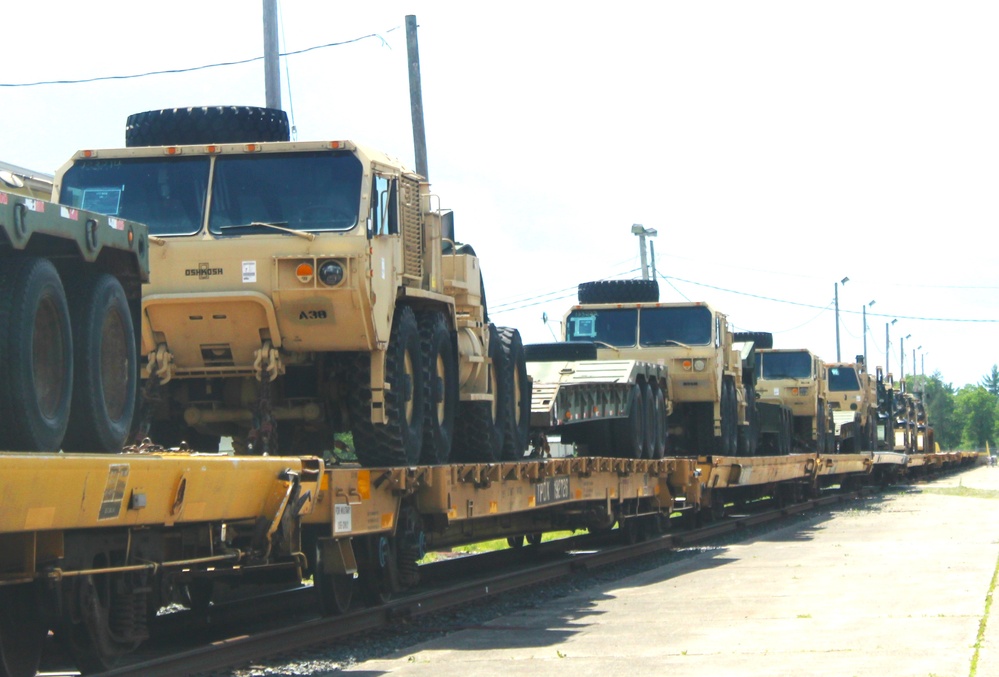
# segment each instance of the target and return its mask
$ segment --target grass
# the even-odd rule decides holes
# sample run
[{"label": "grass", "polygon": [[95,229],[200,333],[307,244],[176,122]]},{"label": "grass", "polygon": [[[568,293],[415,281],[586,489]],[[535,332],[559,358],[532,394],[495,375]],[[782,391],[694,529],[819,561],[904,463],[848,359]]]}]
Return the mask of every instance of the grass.
[{"label": "grass", "polygon": [[997,562],[985,600],[985,606],[983,615],[980,622],[969,673],[969,677],[975,677],[977,674],[978,661],[981,647],[984,641],[985,633],[990,612],[993,600],[994,591],[999,577],[999,558]]},{"label": "grass", "polygon": [[[453,553],[475,554],[505,549],[510,547],[506,538],[502,538],[454,547],[449,551]],[[572,535],[573,531],[558,531],[543,534],[542,538],[542,542],[546,542],[560,539],[568,537]],[[448,558],[446,554],[438,552],[429,552],[419,563],[425,563],[432,562]]]},{"label": "grass", "polygon": [[975,498],[994,499],[999,499],[999,490],[977,489],[960,485],[956,487],[922,488],[921,493]]}]

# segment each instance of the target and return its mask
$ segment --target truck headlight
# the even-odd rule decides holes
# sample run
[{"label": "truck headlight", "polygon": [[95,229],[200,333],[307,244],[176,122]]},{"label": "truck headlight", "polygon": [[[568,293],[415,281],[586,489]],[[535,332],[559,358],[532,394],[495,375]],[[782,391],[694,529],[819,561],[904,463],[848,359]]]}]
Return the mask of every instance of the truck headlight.
[{"label": "truck headlight", "polygon": [[335,286],[342,282],[344,277],[344,271],[342,265],[336,261],[330,260],[322,263],[319,268],[319,278],[326,286]]}]

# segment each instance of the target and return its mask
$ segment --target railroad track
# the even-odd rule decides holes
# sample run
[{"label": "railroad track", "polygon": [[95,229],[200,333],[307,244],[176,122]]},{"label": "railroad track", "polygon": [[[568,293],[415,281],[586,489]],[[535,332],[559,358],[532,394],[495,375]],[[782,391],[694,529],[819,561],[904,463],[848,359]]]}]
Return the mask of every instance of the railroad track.
[{"label": "railroad track", "polygon": [[[529,548],[522,553],[512,549],[441,562],[425,566],[429,582],[449,579],[452,583],[390,601],[380,606],[355,610],[343,615],[292,622],[283,627],[227,637],[196,648],[183,650],[129,664],[103,674],[109,677],[172,677],[179,674],[197,674],[228,669],[250,662],[335,642],[357,634],[386,628],[396,622],[415,618],[618,563],[653,553],[699,543],[753,526],[775,521],[793,514],[854,499],[863,491],[837,493],[749,515],[730,517],[692,530],[672,532],[631,544],[614,544],[616,531],[603,534],[578,536]],[[462,569],[495,570],[503,560],[520,562],[514,570],[454,583]],[[259,617],[262,613],[262,602],[252,601],[255,615]],[[212,608],[215,622],[227,611]],[[291,591],[284,595],[308,595],[308,589]]]}]

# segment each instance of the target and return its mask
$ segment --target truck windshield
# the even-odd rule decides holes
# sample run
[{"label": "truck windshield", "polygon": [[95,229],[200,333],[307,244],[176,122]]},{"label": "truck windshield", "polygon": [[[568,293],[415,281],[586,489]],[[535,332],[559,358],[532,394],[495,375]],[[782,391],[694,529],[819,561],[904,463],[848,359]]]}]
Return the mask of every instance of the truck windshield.
[{"label": "truck windshield", "polygon": [[258,153],[250,155],[233,155],[79,160],[64,174],[60,195],[63,204],[125,218],[147,224],[154,235],[191,235],[201,231],[207,202],[210,162],[216,162],[211,193],[211,212],[208,220],[210,232],[217,235],[239,235],[280,232],[272,228],[249,225],[254,223],[279,224],[291,229],[309,231],[342,231],[352,229],[358,222],[362,170],[360,161],[351,153],[324,152]]},{"label": "truck windshield", "polygon": [[[247,226],[255,222],[277,223],[293,229],[308,231],[342,231],[352,229],[358,222],[362,170],[360,161],[350,153],[311,152],[304,153],[222,156],[217,157],[212,192],[212,204],[208,230],[214,234],[223,234],[229,226]],[[256,233],[256,228],[241,228],[230,232],[234,234]],[[275,232],[261,227],[258,232]]]},{"label": "truck windshield", "polygon": [[108,159],[79,160],[64,174],[60,194],[60,203],[108,215],[118,216],[146,224],[153,235],[190,235],[200,231],[209,175],[210,157],[203,157]]},{"label": "truck windshield", "polygon": [[850,367],[837,366],[828,368],[828,380],[829,390],[838,392],[847,391],[855,391],[860,390],[860,386],[858,377],[854,368]]},{"label": "truck windshield", "polygon": [[676,345],[702,346],[711,344],[713,323],[711,310],[705,306],[682,306],[678,307],[645,308],[641,310],[640,329],[641,345],[646,347]]},{"label": "truck windshield", "polygon": [[812,356],[806,351],[789,351],[787,352],[757,352],[757,359],[760,364],[760,377],[764,379],[808,379],[813,377],[812,368]]},{"label": "truck windshield", "polygon": [[566,334],[566,341],[598,341],[617,347],[632,347],[636,345],[638,309],[631,309],[592,310],[576,310],[571,312],[567,319]]}]

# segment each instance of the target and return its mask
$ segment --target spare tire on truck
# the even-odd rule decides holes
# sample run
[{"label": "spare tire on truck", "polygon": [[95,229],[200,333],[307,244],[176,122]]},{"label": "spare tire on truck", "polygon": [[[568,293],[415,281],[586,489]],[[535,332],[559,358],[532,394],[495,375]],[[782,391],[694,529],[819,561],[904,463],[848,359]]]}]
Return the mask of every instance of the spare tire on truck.
[{"label": "spare tire on truck", "polygon": [[287,115],[283,110],[244,106],[209,106],[155,110],[132,114],[127,118],[125,138],[126,147],[161,146],[286,141],[290,141],[290,131]]},{"label": "spare tire on truck", "polygon": [[624,303],[655,303],[659,301],[659,286],[657,280],[601,280],[579,283],[577,295],[580,304]]}]

